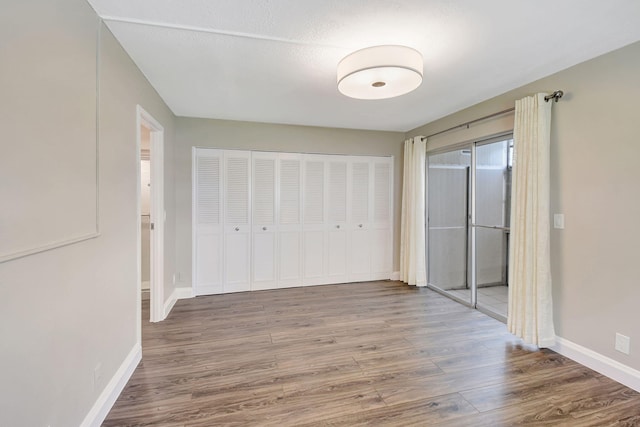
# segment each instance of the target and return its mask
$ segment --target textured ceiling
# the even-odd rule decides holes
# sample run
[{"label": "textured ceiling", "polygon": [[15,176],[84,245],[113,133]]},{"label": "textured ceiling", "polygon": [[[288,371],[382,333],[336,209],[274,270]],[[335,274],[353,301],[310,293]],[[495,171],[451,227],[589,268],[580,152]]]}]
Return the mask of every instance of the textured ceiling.
[{"label": "textured ceiling", "polygon": [[[640,0],[482,0],[135,0],[88,0],[173,112],[181,116],[364,129],[406,131],[514,88],[640,39]],[[355,50],[381,44],[402,44],[418,49],[424,57],[424,81],[416,91],[393,99],[370,101],[350,99],[340,94],[336,86],[336,65],[343,57]]]}]

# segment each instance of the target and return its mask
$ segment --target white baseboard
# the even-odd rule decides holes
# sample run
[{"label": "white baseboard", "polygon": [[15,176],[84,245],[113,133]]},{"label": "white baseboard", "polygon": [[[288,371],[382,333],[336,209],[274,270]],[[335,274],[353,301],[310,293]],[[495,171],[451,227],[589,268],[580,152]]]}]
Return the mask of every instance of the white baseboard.
[{"label": "white baseboard", "polygon": [[166,301],[165,301],[163,309],[163,318],[162,320],[166,319],[166,318],[170,312],[177,301],[176,290],[175,288],[174,290]]},{"label": "white baseboard", "polygon": [[79,427],[99,427],[106,417],[124,388],[140,361],[142,356],[140,343],[136,343],[98,398],[89,412]]},{"label": "white baseboard", "polygon": [[395,281],[399,281],[400,279],[400,273],[399,271],[395,271],[391,273],[390,280]]},{"label": "white baseboard", "polygon": [[164,309],[164,314],[163,321],[167,317],[177,301],[177,300],[182,299],[186,299],[194,297],[193,293],[192,288],[180,287],[176,287],[170,296],[166,302],[165,300]]},{"label": "white baseboard", "polygon": [[560,337],[556,337],[556,346],[551,347],[552,350],[602,374],[628,387],[640,392],[640,371],[634,369],[630,367],[582,346]]},{"label": "white baseboard", "polygon": [[190,285],[189,287],[176,287],[175,289],[176,297],[179,301],[179,299],[184,299],[193,298],[194,296],[193,289]]}]

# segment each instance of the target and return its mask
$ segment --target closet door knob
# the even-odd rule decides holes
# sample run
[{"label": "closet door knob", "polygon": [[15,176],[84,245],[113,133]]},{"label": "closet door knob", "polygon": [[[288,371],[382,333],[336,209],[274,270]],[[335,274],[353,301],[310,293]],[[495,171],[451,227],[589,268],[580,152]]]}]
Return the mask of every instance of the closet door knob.
[{"label": "closet door knob", "polygon": [[233,230],[238,231],[241,229],[239,227],[234,227],[236,228]]},{"label": "closet door knob", "polygon": [[359,224],[358,227],[361,228],[363,227],[363,224]]},{"label": "closet door knob", "polygon": [[262,227],[262,230],[265,231],[267,230],[267,227]]},{"label": "closet door knob", "polygon": [[336,228],[339,229],[340,229],[340,225],[336,225]]}]

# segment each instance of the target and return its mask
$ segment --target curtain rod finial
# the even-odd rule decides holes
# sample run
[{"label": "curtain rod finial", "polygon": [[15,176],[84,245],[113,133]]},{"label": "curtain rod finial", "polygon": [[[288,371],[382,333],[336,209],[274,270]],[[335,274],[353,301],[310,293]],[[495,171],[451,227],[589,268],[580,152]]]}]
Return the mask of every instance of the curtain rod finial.
[{"label": "curtain rod finial", "polygon": [[554,99],[555,102],[558,102],[559,99],[563,97],[564,93],[562,90],[557,90],[555,91],[549,95],[544,96],[545,102],[547,102],[552,99]]}]

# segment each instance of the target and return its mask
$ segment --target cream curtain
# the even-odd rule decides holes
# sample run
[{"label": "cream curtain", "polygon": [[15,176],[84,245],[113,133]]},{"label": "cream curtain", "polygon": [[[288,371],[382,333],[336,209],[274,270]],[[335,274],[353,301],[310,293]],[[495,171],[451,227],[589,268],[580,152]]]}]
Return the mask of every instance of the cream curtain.
[{"label": "cream curtain", "polygon": [[400,274],[400,279],[410,285],[421,286],[427,286],[426,255],[426,229],[425,225],[426,215],[426,141],[421,137],[417,137],[404,141],[404,162],[402,200],[401,225]]},{"label": "cream curtain", "polygon": [[510,332],[521,338],[528,344],[534,344],[540,347],[551,347],[555,342],[555,336],[553,320],[552,290],[550,266],[550,215],[549,196],[550,188],[549,166],[551,102],[545,102],[544,93],[516,101],[515,112],[512,184],[511,221],[509,273],[509,301],[508,328]]}]

